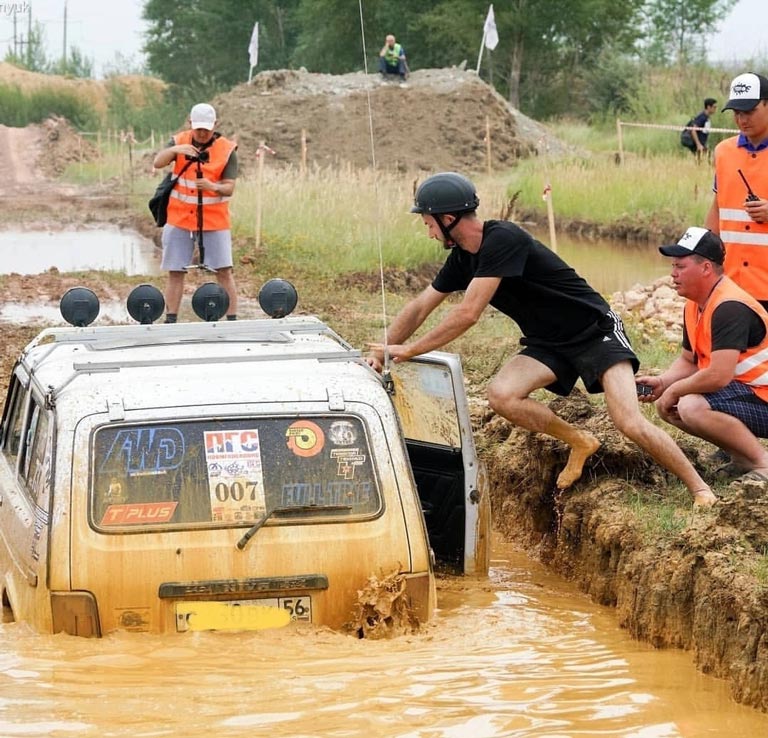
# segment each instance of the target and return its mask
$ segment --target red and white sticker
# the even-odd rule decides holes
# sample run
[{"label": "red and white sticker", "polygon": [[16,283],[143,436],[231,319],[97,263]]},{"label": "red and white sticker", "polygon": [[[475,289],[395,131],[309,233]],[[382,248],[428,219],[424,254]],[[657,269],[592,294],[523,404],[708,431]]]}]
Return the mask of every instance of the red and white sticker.
[{"label": "red and white sticker", "polygon": [[178,504],[175,500],[162,502],[139,503],[133,504],[117,504],[108,506],[101,522],[101,526],[132,525],[154,525],[166,523],[170,521]]}]

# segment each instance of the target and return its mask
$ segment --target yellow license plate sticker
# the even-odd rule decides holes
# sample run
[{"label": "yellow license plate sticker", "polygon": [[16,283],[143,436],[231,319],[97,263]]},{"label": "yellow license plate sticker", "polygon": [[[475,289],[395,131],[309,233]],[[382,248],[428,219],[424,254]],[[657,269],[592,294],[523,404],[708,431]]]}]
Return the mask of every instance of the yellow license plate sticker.
[{"label": "yellow license plate sticker", "polygon": [[222,602],[196,601],[176,603],[176,621],[177,631],[234,630],[258,630],[284,627],[292,621],[290,610],[281,607],[247,602]]}]

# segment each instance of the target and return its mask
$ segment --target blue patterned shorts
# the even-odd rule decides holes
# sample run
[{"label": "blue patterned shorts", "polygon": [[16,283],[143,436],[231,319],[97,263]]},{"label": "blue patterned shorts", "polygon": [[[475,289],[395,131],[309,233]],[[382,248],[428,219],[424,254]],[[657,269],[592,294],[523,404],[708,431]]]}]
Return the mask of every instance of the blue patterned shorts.
[{"label": "blue patterned shorts", "polygon": [[768,403],[759,398],[754,392],[751,387],[741,382],[734,380],[718,391],[710,393],[702,393],[713,410],[725,413],[739,419],[756,436],[760,438],[768,438]]}]

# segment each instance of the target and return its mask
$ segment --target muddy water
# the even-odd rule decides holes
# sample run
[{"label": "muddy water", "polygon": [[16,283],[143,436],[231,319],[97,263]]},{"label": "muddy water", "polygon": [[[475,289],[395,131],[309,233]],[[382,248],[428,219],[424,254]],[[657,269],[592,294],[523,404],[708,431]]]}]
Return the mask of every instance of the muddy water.
[{"label": "muddy water", "polygon": [[254,634],[199,633],[167,637],[115,633],[99,641],[36,635],[17,624],[0,626],[0,736],[235,736],[461,738],[601,736],[643,738],[768,735],[768,717],[732,703],[724,682],[695,673],[689,654],[656,651],[628,639],[616,626],[611,610],[595,607],[571,587],[522,556],[497,543],[490,580],[473,581],[451,578],[440,582],[440,617],[421,634],[387,641],[359,640],[325,630],[264,631]]},{"label": "muddy water", "polygon": [[[557,253],[598,291],[603,295],[609,296],[616,291],[626,291],[637,283],[647,285],[669,273],[669,260],[661,256],[658,251],[659,244],[641,242],[635,243],[619,242],[600,239],[584,239],[557,233]],[[546,245],[551,245],[548,231],[534,228],[531,232]]]},{"label": "muddy water", "polygon": [[155,275],[160,273],[160,253],[153,243],[136,232],[123,230],[116,227],[104,226],[97,229],[52,231],[19,231],[7,230],[0,232],[3,258],[0,262],[0,274],[37,274],[55,267],[61,272],[71,272],[93,270],[119,271],[131,275]]}]

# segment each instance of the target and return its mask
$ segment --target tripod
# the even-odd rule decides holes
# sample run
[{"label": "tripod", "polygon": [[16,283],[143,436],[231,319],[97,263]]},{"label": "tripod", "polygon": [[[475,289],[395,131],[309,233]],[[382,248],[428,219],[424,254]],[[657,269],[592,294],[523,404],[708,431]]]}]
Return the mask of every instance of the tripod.
[{"label": "tripod", "polygon": [[[187,266],[185,270],[194,269],[200,269],[214,274],[217,270],[205,264],[204,236],[203,195],[202,189],[198,187],[197,192],[197,223],[196,244],[199,256],[199,263]],[[196,178],[202,178],[202,169],[200,157],[196,159]]]}]

